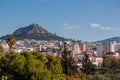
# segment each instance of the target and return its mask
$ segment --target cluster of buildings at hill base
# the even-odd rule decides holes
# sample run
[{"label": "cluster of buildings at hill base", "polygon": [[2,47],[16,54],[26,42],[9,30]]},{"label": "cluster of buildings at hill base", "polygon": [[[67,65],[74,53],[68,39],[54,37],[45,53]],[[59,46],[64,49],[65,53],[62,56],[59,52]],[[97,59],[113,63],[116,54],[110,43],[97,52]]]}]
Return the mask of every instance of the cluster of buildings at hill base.
[{"label": "cluster of buildings at hill base", "polygon": [[[106,54],[107,58],[108,57],[114,56],[116,58],[120,58],[120,43],[118,43],[114,41],[107,42],[105,43],[89,42],[81,42],[65,41],[66,42],[54,40],[55,41],[43,41],[37,40],[39,41],[32,39],[33,40],[24,39],[26,40],[21,40],[17,41],[15,46],[12,47],[12,50],[19,53],[19,52],[28,51],[28,52],[31,51],[40,51],[44,54],[47,55],[51,55],[55,56],[57,55],[61,56],[63,49],[64,51],[64,46],[65,44],[63,43],[66,43],[66,47],[67,49],[72,51],[73,52],[73,56],[75,61],[78,66],[82,67],[82,60],[84,56],[85,51],[88,55],[89,54],[90,61],[98,67],[98,68],[101,67],[103,60],[103,54]],[[5,51],[9,51],[9,47],[6,41],[4,40],[0,40],[0,43],[3,47]]]}]

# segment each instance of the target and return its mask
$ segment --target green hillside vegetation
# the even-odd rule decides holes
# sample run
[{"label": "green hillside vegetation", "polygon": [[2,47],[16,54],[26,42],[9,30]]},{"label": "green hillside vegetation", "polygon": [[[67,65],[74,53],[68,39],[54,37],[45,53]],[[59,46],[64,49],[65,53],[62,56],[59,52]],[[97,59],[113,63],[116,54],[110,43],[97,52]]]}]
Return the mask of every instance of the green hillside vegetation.
[{"label": "green hillside vegetation", "polygon": [[[96,69],[98,70],[92,69],[95,67],[89,68],[90,70],[89,75],[87,71],[87,70],[84,69],[83,72],[76,71],[76,66],[75,68],[74,62],[71,58],[70,60],[71,57],[67,58],[68,56],[64,59],[58,56],[49,56],[51,55],[46,56],[44,55],[40,52],[23,52],[19,53],[13,52],[8,52],[11,54],[7,54],[6,52],[2,51],[0,53],[4,54],[3,53],[3,52],[6,53],[6,55],[1,55],[0,60],[0,79],[3,80],[120,80],[119,74],[120,72],[120,68],[119,59],[110,59],[106,60],[105,58],[102,69]],[[68,54],[71,52],[69,51],[68,52],[64,52]],[[68,68],[65,68],[65,64],[66,66]],[[87,60],[89,59],[84,59]],[[83,63],[85,64],[85,62]],[[85,67],[87,66],[83,66]],[[65,58],[65,55],[64,56]]]},{"label": "green hillside vegetation", "polygon": [[62,72],[62,68],[60,58],[58,57],[54,57],[50,56],[46,57],[41,53],[37,52],[25,52],[19,53],[11,52],[10,56],[6,55],[6,56],[0,58],[0,74],[1,72],[0,77],[1,79],[6,76],[7,78],[7,80],[65,80],[65,78]]}]

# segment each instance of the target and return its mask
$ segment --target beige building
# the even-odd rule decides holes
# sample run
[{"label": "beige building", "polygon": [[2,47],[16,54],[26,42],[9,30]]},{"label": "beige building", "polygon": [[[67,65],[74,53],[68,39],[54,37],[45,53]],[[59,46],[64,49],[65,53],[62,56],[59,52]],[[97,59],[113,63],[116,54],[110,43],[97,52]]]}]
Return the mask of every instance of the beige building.
[{"label": "beige building", "polygon": [[115,52],[115,42],[114,41],[110,41],[112,42],[103,43],[103,53],[114,52]]},{"label": "beige building", "polygon": [[101,68],[103,62],[103,58],[98,56],[92,55],[88,57],[90,58],[90,59],[93,64],[94,64],[99,68]]},{"label": "beige building", "polygon": [[80,47],[81,53],[84,53],[87,49],[86,43],[80,43]]},{"label": "beige building", "polygon": [[81,48],[80,47],[79,43],[75,43],[74,46],[74,53],[77,54],[81,54],[82,52]]}]

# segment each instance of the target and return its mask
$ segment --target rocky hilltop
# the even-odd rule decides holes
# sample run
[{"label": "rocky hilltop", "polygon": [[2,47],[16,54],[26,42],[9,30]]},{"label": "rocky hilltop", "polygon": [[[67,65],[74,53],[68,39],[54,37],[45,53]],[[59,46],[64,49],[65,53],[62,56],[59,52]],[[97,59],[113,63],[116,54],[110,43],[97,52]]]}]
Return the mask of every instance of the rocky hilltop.
[{"label": "rocky hilltop", "polygon": [[[16,30],[15,29],[15,33],[14,31],[13,34],[17,40],[29,39],[42,40],[63,40],[61,41],[65,40],[64,37],[57,36],[56,34],[53,34],[49,32],[45,29],[37,24],[34,23],[28,26],[22,27]],[[1,39],[7,39],[8,35],[1,37]]]}]

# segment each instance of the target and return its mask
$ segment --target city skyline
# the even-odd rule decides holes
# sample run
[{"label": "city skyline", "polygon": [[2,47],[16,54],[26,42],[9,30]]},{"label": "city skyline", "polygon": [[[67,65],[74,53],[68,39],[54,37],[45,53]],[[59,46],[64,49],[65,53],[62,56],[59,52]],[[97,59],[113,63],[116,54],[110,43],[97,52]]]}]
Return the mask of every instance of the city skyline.
[{"label": "city skyline", "polygon": [[7,34],[13,33],[18,28],[27,26],[33,23],[37,23],[38,24],[50,32],[55,33],[60,36],[67,38],[72,38],[72,39],[88,41],[93,41],[100,40],[112,37],[119,36],[120,34],[120,23],[119,25],[120,17],[120,13],[119,9],[120,5],[119,6],[120,1],[118,0],[94,0],[90,1],[90,0],[48,0],[20,0],[18,1],[14,0],[8,1],[10,0],[1,0],[0,3],[0,25],[1,27],[0,32],[0,36],[3,36]]}]

